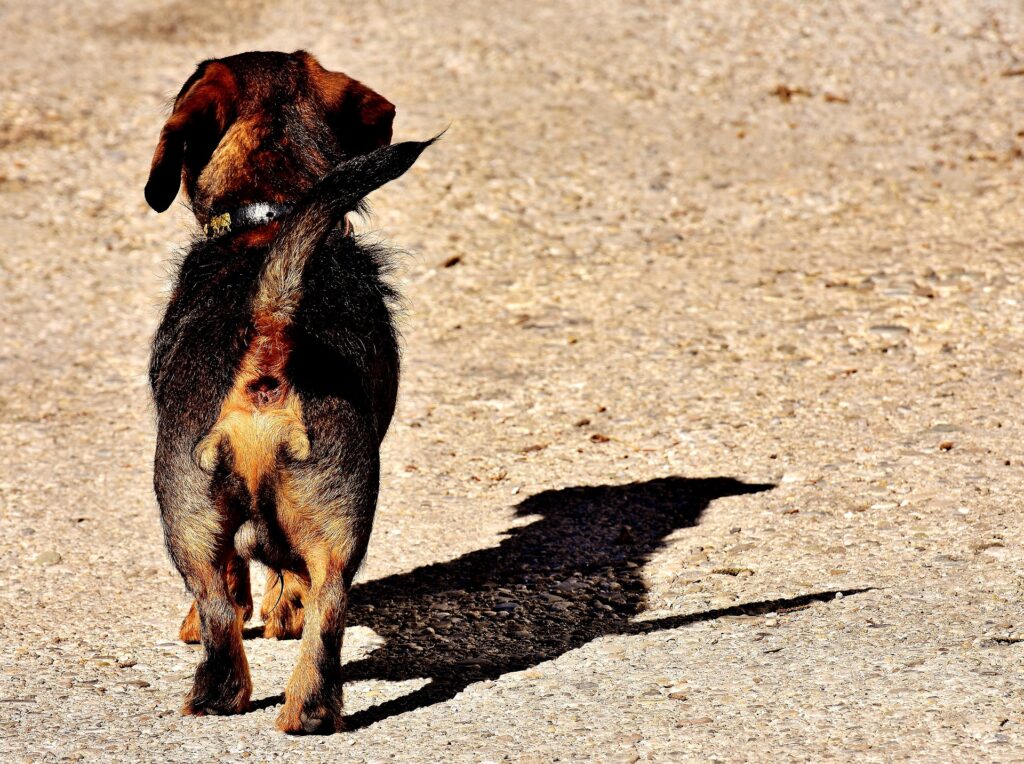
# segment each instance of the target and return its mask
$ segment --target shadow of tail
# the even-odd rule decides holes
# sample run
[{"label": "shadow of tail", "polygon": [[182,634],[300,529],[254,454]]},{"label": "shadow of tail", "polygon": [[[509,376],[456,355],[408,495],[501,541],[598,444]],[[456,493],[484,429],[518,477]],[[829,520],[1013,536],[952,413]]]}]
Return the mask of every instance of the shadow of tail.
[{"label": "shadow of tail", "polygon": [[713,610],[634,622],[621,632],[628,635],[647,634],[658,631],[683,627],[698,622],[708,621],[726,617],[748,616],[752,617],[775,613],[802,610],[817,602],[824,602],[875,590],[875,586],[851,589],[823,591],[795,597],[761,601]]}]

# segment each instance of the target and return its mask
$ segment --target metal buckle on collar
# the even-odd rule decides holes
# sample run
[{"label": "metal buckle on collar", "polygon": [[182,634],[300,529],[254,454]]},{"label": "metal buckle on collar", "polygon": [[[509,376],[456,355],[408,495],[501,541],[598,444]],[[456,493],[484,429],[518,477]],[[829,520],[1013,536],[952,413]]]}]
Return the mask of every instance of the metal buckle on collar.
[{"label": "metal buckle on collar", "polygon": [[204,230],[208,238],[214,238],[230,231],[231,229],[231,214],[226,212],[213,218],[204,226]]}]

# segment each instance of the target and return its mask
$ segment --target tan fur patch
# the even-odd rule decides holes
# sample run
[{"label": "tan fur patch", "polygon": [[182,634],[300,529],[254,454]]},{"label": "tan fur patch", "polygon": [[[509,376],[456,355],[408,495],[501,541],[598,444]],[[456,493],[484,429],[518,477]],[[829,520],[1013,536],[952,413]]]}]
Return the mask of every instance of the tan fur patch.
[{"label": "tan fur patch", "polygon": [[253,169],[249,160],[250,154],[256,150],[268,132],[261,115],[237,120],[229,127],[197,180],[197,186],[207,198],[217,198],[232,189],[242,187],[250,183]]},{"label": "tan fur patch", "polygon": [[179,632],[180,641],[190,644],[198,644],[201,640],[201,627],[199,615],[194,601],[181,625]]},{"label": "tan fur patch", "polygon": [[256,335],[243,359],[231,390],[223,403],[217,420],[210,432],[196,448],[196,461],[206,471],[211,472],[216,466],[222,444],[228,446],[233,455],[234,472],[243,479],[251,495],[255,497],[262,479],[276,471],[279,452],[283,446],[292,458],[301,461],[309,457],[310,444],[303,424],[301,402],[286,380],[284,370],[290,348],[283,324],[256,318]]}]

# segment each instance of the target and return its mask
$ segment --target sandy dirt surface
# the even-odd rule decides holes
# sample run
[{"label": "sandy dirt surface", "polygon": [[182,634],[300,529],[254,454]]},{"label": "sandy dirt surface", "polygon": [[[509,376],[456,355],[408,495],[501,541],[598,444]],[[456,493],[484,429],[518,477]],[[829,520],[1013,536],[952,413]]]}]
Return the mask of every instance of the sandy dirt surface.
[{"label": "sandy dirt surface", "polygon": [[[1021,519],[1024,229],[1020,195],[1024,139],[1024,9],[1016,2],[675,2],[251,3],[240,0],[156,3],[73,2],[0,4],[0,306],[0,761],[516,761],[1024,761],[1024,600]],[[258,710],[233,718],[183,718],[178,712],[200,649],[174,641],[188,598],[164,551],[150,480],[154,430],[144,371],[175,248],[191,230],[184,208],[157,217],[141,193],[166,102],[200,59],[246,50],[305,48],[397,103],[396,139],[448,133],[404,179],[374,195],[375,216],[364,227],[411,251],[396,276],[405,295],[405,373],[398,413],[384,448],[381,506],[346,637],[348,732],[325,738],[286,738],[272,726],[298,643],[247,639]]]}]

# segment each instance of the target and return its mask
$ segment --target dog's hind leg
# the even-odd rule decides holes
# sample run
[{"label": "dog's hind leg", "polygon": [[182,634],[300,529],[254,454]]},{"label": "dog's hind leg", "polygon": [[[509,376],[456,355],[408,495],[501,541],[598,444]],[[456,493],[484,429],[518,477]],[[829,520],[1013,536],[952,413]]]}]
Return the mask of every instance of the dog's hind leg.
[{"label": "dog's hind leg", "polygon": [[[232,554],[227,563],[225,576],[227,586],[235,603],[243,609],[243,621],[247,621],[252,617],[253,607],[248,563],[236,554]],[[201,640],[200,620],[196,602],[194,600],[180,627],[179,636],[183,642],[191,644],[198,644]]]},{"label": "dog's hind leg", "polygon": [[196,670],[193,685],[182,710],[184,714],[200,715],[241,713],[249,708],[252,685],[242,640],[243,611],[234,601],[225,583],[223,571],[212,566],[207,569],[191,570],[186,577],[189,587],[195,593],[204,655]]},{"label": "dog's hind leg", "polygon": [[[211,498],[211,478],[195,465],[188,450],[169,447],[158,441],[155,483],[168,550],[188,589],[195,596],[204,655],[196,671],[193,686],[186,699],[182,713],[199,715],[238,713],[248,709],[251,693],[251,679],[242,641],[245,608],[236,602],[228,582],[234,551],[232,545],[232,521],[226,508]],[[234,577],[241,583],[240,569],[236,567]]]},{"label": "dog's hind leg", "polygon": [[342,705],[341,651],[347,601],[347,579],[345,562],[337,552],[324,547],[312,551],[306,558],[311,584],[305,608],[305,618],[299,660],[287,685],[284,707],[277,718],[277,727],[284,732],[328,734],[343,729]]}]

